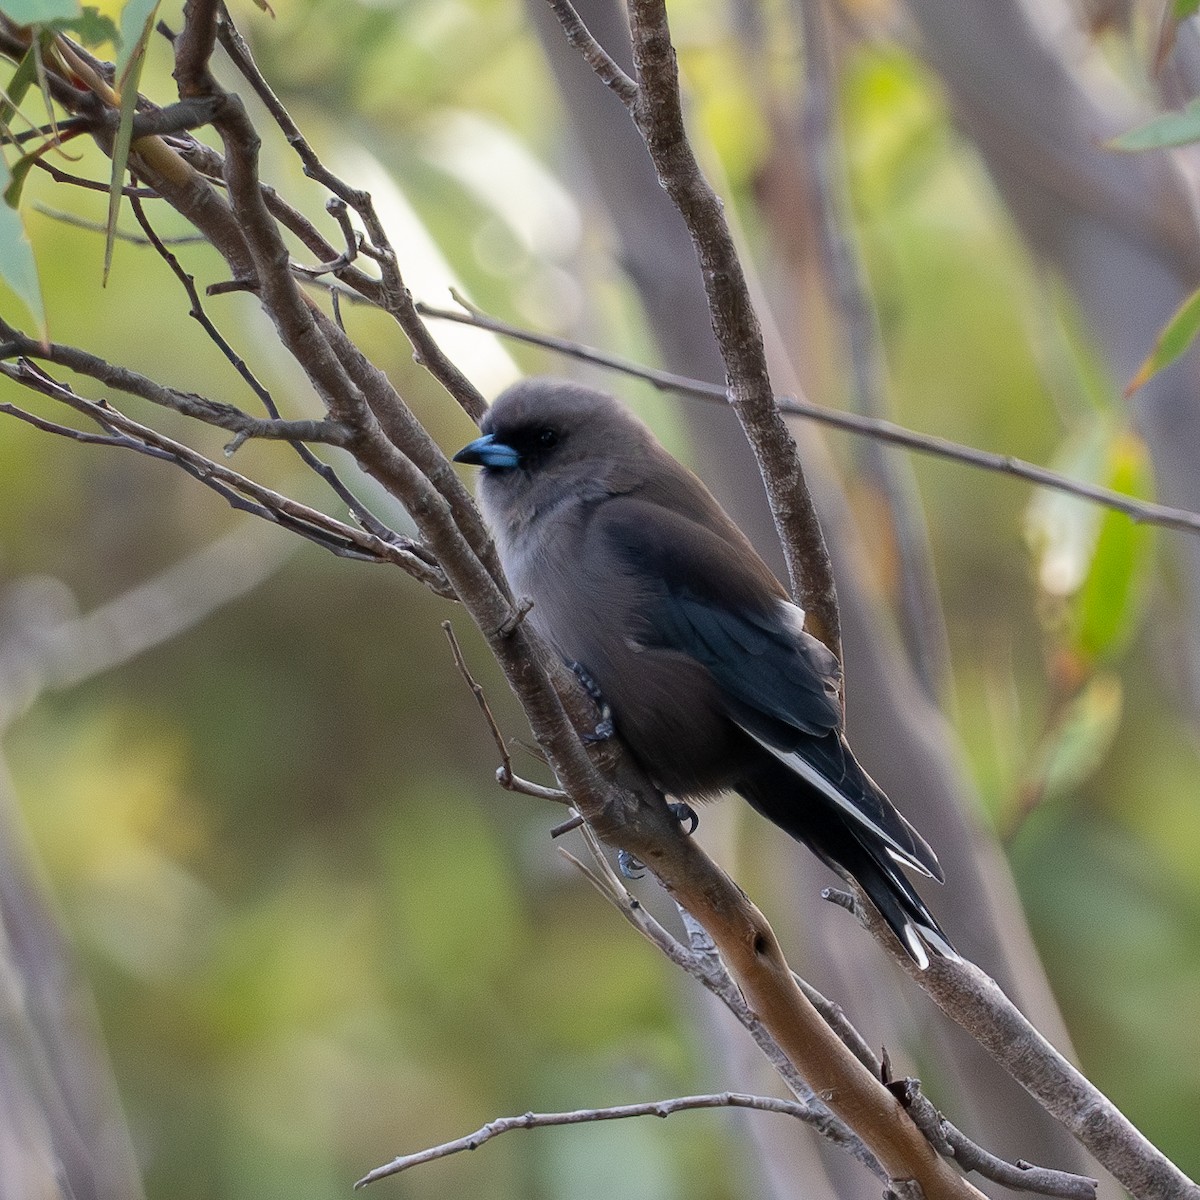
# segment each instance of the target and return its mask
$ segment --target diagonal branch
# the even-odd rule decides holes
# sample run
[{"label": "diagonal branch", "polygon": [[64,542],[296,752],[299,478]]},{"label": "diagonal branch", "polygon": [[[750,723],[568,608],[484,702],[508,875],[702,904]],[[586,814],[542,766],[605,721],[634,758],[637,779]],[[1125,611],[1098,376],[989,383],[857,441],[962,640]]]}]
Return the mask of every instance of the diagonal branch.
[{"label": "diagonal branch", "polygon": [[455,592],[427,549],[407,539],[386,541],[263,486],[132,419],[106,403],[87,400],[22,359],[14,364],[0,362],[0,374],[27,388],[65,404],[97,423],[106,432],[99,436],[43,420],[7,404],[0,409],[39,428],[81,442],[120,447],[177,464],[204,485],[219,493],[234,507],[289,529],[341,557],[395,564],[444,598],[456,598]]},{"label": "diagonal branch", "polygon": [[632,114],[662,183],[687,225],[701,266],[715,336],[725,364],[728,398],[754,451],[786,558],[793,593],[807,613],[814,632],[842,659],[841,638],[834,577],[817,515],[804,478],[795,443],[774,402],[760,324],[751,300],[748,285],[720,200],[702,173],[686,135],[675,50],[671,40],[665,0],[628,0],[633,52],[640,92]]},{"label": "diagonal branch", "polygon": [[1159,1151],[1095,1085],[1065,1058],[1031,1025],[994,980],[976,965],[964,960],[936,959],[925,972],[910,968],[895,938],[871,905],[831,888],[826,897],[850,909],[877,940],[948,1016],[957,1022],[1096,1158],[1133,1196],[1143,1200],[1200,1200],[1200,1187]]},{"label": "diagonal branch", "polygon": [[[919,453],[1018,479],[1067,494],[1127,515],[1135,522],[1192,533],[1200,533],[1200,513],[1148,501],[1070,477],[1016,457],[967,446],[939,436],[917,432],[887,420],[824,407],[798,397],[779,394],[775,399],[780,412]],[[660,390],[704,400],[725,403],[725,391],[716,385],[649,367],[593,347],[555,336],[528,331],[473,309],[466,312],[442,308],[422,302],[418,305],[424,315],[472,326],[541,347],[645,381]]]},{"label": "diagonal branch", "polygon": [[[662,187],[668,192],[689,230],[703,275],[714,333],[725,364],[727,396],[753,448],[766,488],[787,564],[793,594],[806,611],[812,631],[841,658],[840,626],[832,568],[791,435],[774,403],[760,324],[751,302],[748,285],[720,201],[700,169],[686,135],[676,62],[664,0],[629,0],[629,10],[637,84],[637,96],[630,104],[631,114],[649,152]],[[577,45],[589,46],[576,27],[579,17],[568,5],[552,5]]]}]

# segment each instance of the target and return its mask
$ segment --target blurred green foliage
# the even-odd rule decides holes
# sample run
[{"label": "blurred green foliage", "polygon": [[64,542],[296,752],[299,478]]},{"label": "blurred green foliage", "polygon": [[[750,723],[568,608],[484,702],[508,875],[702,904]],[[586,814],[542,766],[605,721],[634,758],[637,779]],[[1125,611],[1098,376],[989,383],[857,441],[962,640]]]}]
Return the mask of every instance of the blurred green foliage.
[{"label": "blurred green foliage", "polygon": [[[523,730],[498,674],[462,619],[401,576],[300,548],[266,583],[181,636],[85,684],[43,697],[5,741],[25,816],[94,991],[152,1198],[329,1198],[383,1158],[457,1136],[502,1113],[607,1104],[722,1086],[680,1005],[681,984],[555,853],[546,832],[560,814],[492,786],[495,752],[438,626],[449,614],[508,734]],[[1157,577],[1178,544],[1155,543],[1120,517],[1030,497],[1025,487],[939,462],[917,462],[954,652],[957,724],[991,821],[1007,836],[1019,885],[1086,1068],[1186,1170],[1200,1172],[1200,787],[1194,735],[1162,681],[1172,601]],[[451,277],[494,312],[646,358],[651,348],[605,232],[575,206],[551,78],[516,0],[413,0],[389,5],[296,0],[270,20],[248,3],[236,9],[272,82],[333,165],[371,183],[419,296],[440,303]],[[951,127],[936,82],[904,51],[876,46],[853,54],[842,95],[855,207],[885,336],[898,420],[976,445],[1072,467],[1139,495],[1150,489],[1146,465],[1112,396],[1065,300],[1026,258],[977,163]],[[55,576],[87,612],[198,549],[243,520],[169,466],[65,442],[0,419],[0,580]],[[401,1196],[716,1198],[743,1193],[729,1114],[701,1113],[659,1122],[515,1135],[382,1186]],[[98,292],[104,237],[27,208],[52,335],[218,399],[249,403],[233,372],[193,323],[178,285],[148,248],[119,243],[107,294]],[[728,13],[705,1],[680,4],[681,50],[705,133],[746,214],[769,134]],[[347,325],[448,448],[464,441],[469,425],[422,375],[390,321],[349,308]],[[226,294],[208,307],[290,414],[312,414],[317,403],[273,344],[252,297]],[[489,391],[517,369],[564,371],[562,363],[467,332],[446,336],[461,364]],[[329,499],[281,447],[246,446],[234,464],[314,503]],[[322,199],[280,143],[267,139],[263,174],[323,221]],[[34,171],[26,200],[103,222],[105,196],[59,190]],[[143,90],[170,95],[168,47],[152,42]],[[189,245],[178,252],[203,285],[223,277],[214,253]],[[668,443],[684,446],[667,401],[645,408]],[[484,151],[501,154],[490,192],[473,173]],[[105,180],[106,162],[92,150],[69,169]],[[223,435],[187,428],[189,440],[219,456]],[[394,522],[404,521],[368,483],[354,482]],[[155,413],[160,428],[183,435],[183,422]],[[520,771],[543,778],[541,765],[519,755]]]}]

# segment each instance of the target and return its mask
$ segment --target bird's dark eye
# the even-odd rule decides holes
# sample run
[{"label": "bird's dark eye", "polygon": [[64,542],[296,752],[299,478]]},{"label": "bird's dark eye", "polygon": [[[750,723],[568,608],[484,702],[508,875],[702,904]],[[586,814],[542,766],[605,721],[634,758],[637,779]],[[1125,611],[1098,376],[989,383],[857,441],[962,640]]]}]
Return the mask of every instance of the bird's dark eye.
[{"label": "bird's dark eye", "polygon": [[559,435],[553,428],[544,428],[537,433],[537,442],[540,447],[547,448],[554,446],[559,441]]}]

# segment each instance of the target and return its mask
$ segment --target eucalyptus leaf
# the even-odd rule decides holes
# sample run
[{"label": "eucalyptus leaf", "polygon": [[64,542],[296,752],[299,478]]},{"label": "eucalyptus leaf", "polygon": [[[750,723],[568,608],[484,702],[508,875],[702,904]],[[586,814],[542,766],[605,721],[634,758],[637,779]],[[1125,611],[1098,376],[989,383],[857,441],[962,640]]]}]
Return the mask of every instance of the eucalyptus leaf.
[{"label": "eucalyptus leaf", "polygon": [[[5,204],[0,204],[0,278],[13,291],[36,321],[44,340],[46,334],[45,313],[34,255],[19,212]],[[8,165],[0,158],[0,189],[7,191],[11,183]]]},{"label": "eucalyptus leaf", "polygon": [[1200,97],[1189,102],[1182,110],[1163,114],[1110,140],[1107,144],[1110,149],[1129,152],[1134,152],[1186,145],[1200,140]]},{"label": "eucalyptus leaf", "polygon": [[69,20],[80,15],[80,6],[78,0],[4,0],[0,5],[0,13],[20,25],[46,24],[54,21]]},{"label": "eucalyptus leaf", "polygon": [[1154,346],[1126,388],[1125,393],[1127,398],[1137,391],[1160,371],[1180,357],[1190,346],[1200,329],[1200,290],[1196,290],[1185,299],[1159,334]]}]

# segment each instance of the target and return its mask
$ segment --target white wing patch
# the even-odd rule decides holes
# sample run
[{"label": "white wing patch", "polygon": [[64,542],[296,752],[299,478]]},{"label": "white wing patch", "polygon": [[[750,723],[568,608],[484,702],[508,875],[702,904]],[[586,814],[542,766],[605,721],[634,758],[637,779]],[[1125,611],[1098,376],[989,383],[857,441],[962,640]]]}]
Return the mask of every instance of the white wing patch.
[{"label": "white wing patch", "polygon": [[798,636],[807,632],[804,627],[806,616],[805,610],[789,601],[781,600],[779,606],[783,614],[784,623]]},{"label": "white wing patch", "polygon": [[932,872],[903,847],[896,842],[894,838],[853,804],[824,776],[797,752],[783,751],[771,745],[743,726],[738,726],[765,749],[815,787],[855,821],[869,829],[884,841],[886,850],[890,856],[903,865],[909,867],[930,878],[934,878]]}]

